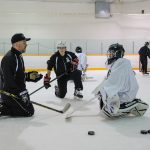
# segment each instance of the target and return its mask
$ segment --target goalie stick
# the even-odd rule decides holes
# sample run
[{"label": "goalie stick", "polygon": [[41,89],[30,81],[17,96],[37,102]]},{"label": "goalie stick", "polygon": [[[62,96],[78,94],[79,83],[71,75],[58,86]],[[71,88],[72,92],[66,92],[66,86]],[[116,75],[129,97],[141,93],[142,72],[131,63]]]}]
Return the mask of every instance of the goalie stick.
[{"label": "goalie stick", "polygon": [[[71,104],[69,103],[66,104],[62,110],[59,110],[45,105],[32,101],[31,102],[31,103],[42,107],[48,109],[55,111],[59,113],[64,113],[70,108]],[[0,90],[0,93],[8,96],[13,98],[14,99],[20,99],[15,95],[10,93],[2,90]],[[31,94],[30,93],[30,95],[31,95]]]},{"label": "goalie stick", "polygon": [[88,104],[96,98],[95,96],[82,105],[78,107],[71,112],[66,115],[65,119],[67,119],[71,118],[73,113],[79,110],[81,110],[79,109]]},{"label": "goalie stick", "polygon": [[75,115],[71,115],[71,117],[67,118],[64,119],[77,118],[82,118],[85,117],[83,118],[87,117],[91,117],[89,118],[95,117],[99,117],[100,116],[98,112],[97,114],[87,114]]},{"label": "goalie stick", "polygon": [[68,119],[74,116],[71,115],[78,110],[92,101],[97,97],[98,92],[103,85],[105,81],[105,79],[92,91],[92,94],[96,95],[95,96],[89,100],[83,105],[79,106],[79,107],[66,115],[65,119]]}]

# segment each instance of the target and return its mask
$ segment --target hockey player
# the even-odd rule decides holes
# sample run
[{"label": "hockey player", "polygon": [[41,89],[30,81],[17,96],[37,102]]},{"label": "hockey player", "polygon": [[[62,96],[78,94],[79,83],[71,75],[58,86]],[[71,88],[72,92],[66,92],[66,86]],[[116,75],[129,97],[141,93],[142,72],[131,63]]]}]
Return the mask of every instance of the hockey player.
[{"label": "hockey player", "polygon": [[77,69],[78,61],[79,61],[77,57],[74,53],[67,51],[66,50],[66,44],[61,41],[57,46],[57,52],[53,54],[47,62],[47,73],[45,77],[44,78],[44,85],[46,89],[49,87],[50,87],[51,73],[53,67],[54,69],[54,71],[57,77],[63,74],[64,74],[62,77],[57,80],[57,82],[58,86],[55,86],[55,95],[60,98],[64,98],[67,92],[67,83],[69,80],[73,80],[75,85],[75,89],[74,94],[75,98],[83,98],[83,96],[81,92],[82,89],[83,91],[83,87],[81,79],[81,72]]},{"label": "hockey player", "polygon": [[87,56],[83,53],[82,52],[82,48],[78,46],[79,47],[76,47],[75,51],[77,52],[75,53],[79,60],[78,69],[82,72],[82,76],[80,77],[82,77],[82,81],[84,81],[86,78],[86,74],[85,73],[88,66],[87,63]]},{"label": "hockey player", "polygon": [[14,35],[13,35],[11,39],[12,46],[11,50],[7,52],[3,58],[2,57],[1,65],[2,73],[1,71],[2,77],[2,88],[1,92],[2,102],[0,105],[0,115],[9,116],[21,116],[28,117],[33,115],[34,113],[34,108],[31,102],[30,103],[30,98],[27,90],[26,87],[25,81],[30,81],[35,82],[39,81],[42,77],[42,75],[35,71],[33,71],[25,73],[24,61],[23,60],[22,54],[26,51],[27,43],[30,39],[31,38],[25,38],[25,37],[22,33],[18,33]]},{"label": "hockey player", "polygon": [[148,62],[147,57],[149,57],[150,59],[150,50],[148,46],[149,46],[149,42],[145,42],[145,45],[144,46],[140,48],[139,52],[140,60],[141,66],[142,64],[141,70],[143,74],[143,75],[148,74],[149,74],[147,71],[147,66]]},{"label": "hockey player", "polygon": [[[0,66],[0,90],[2,90],[2,71]],[[2,101],[1,96],[1,92],[0,95],[0,103]]]},{"label": "hockey player", "polygon": [[141,100],[136,98],[136,95],[138,91],[138,85],[133,71],[129,60],[123,58],[125,50],[124,50],[123,46],[117,43],[117,44],[110,45],[107,55],[108,55],[107,64],[109,68],[107,76],[105,80],[93,91],[99,98],[98,98],[100,102],[100,110],[107,116],[112,118],[126,115],[131,114],[137,116],[143,116],[144,114],[147,110],[149,106],[144,102]]}]

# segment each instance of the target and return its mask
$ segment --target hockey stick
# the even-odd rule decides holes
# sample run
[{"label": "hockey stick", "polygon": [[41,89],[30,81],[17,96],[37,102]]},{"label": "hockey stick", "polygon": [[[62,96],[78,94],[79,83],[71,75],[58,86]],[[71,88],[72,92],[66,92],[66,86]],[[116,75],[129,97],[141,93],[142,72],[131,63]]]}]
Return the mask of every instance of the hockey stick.
[{"label": "hockey stick", "polygon": [[[50,81],[50,83],[60,78],[66,74],[67,73],[64,73],[59,76]],[[35,93],[41,89],[45,87],[44,85],[42,86],[31,93],[29,94],[31,95]]]},{"label": "hockey stick", "polygon": [[59,113],[64,113],[70,108],[71,104],[69,103],[66,104],[62,110],[55,109],[44,105],[36,102],[31,101],[33,105],[34,104],[45,108],[58,112]]},{"label": "hockey stick", "polygon": [[[41,106],[41,107],[49,109],[60,113],[64,113],[70,108],[71,104],[69,103],[66,104],[62,110],[55,109],[42,104],[32,101],[30,102],[36,105]],[[0,89],[0,93],[8,96],[13,98],[14,99],[19,99],[18,96],[15,95],[5,91],[1,90]]]},{"label": "hockey stick", "polygon": [[66,115],[65,119],[70,119],[71,118],[73,113],[79,110],[81,110],[79,109],[88,104],[96,98],[95,96],[82,105],[78,107],[71,112]]},{"label": "hockey stick", "polygon": [[68,114],[66,115],[65,119],[67,119],[71,118],[73,113],[78,110],[82,107],[86,105],[95,99],[97,96],[98,91],[100,90],[100,87],[102,87],[105,81],[105,78],[92,92],[92,94],[96,95],[96,96],[95,96],[89,100],[84,104],[80,106],[79,107]]},{"label": "hockey stick", "polygon": [[75,115],[71,115],[71,117],[67,118],[64,119],[77,118],[83,118],[88,117],[86,118],[90,117],[89,118],[95,117],[99,117],[100,116],[98,112],[98,114],[87,114]]}]

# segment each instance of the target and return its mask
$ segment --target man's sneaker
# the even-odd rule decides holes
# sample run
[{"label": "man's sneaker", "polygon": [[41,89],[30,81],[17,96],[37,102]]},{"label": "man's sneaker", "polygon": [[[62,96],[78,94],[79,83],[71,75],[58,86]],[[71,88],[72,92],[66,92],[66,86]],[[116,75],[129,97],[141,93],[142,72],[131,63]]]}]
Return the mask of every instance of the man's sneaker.
[{"label": "man's sneaker", "polygon": [[82,99],[83,97],[83,96],[79,89],[76,89],[74,93],[74,97],[77,99]]}]

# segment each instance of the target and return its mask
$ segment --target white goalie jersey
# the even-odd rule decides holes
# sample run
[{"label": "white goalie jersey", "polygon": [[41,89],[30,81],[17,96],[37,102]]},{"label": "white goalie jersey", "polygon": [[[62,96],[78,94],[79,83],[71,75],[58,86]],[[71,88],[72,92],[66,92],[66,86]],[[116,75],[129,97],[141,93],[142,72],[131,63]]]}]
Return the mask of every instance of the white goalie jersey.
[{"label": "white goalie jersey", "polygon": [[130,61],[124,58],[119,58],[118,60],[114,62],[114,63],[109,70],[109,74],[107,78],[103,84],[103,88],[109,98],[111,98],[117,94],[119,96],[120,102],[121,104],[127,102],[129,102],[136,98],[136,95],[138,91],[139,87],[130,63]]},{"label": "white goalie jersey", "polygon": [[115,114],[119,110],[120,104],[133,101],[135,99],[139,88],[136,80],[135,75],[133,71],[131,66],[130,61],[124,58],[120,58],[117,60],[110,66],[107,77],[93,92],[95,94],[96,94],[100,91],[104,105],[108,108],[109,111],[113,111],[111,113]]}]

